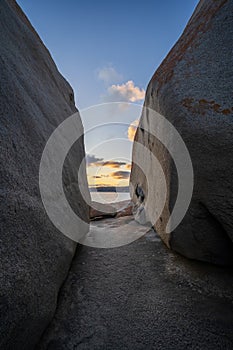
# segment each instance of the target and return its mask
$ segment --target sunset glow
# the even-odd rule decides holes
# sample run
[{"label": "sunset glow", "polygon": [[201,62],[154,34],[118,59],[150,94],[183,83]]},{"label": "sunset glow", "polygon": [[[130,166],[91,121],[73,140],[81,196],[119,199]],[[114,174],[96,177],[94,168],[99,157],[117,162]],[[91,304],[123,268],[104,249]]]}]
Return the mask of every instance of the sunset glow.
[{"label": "sunset glow", "polygon": [[133,121],[130,125],[128,129],[128,139],[133,142],[134,140],[134,139],[137,129],[139,122],[139,120],[134,120],[136,121]]},{"label": "sunset glow", "polygon": [[[129,180],[130,174],[131,164],[125,162],[123,161],[110,160],[106,161],[97,161],[96,163],[87,163],[87,174],[89,187],[104,187],[109,186],[120,187],[124,187],[129,186]],[[94,158],[94,156],[89,156],[89,158]],[[86,161],[88,162],[88,157]]]}]

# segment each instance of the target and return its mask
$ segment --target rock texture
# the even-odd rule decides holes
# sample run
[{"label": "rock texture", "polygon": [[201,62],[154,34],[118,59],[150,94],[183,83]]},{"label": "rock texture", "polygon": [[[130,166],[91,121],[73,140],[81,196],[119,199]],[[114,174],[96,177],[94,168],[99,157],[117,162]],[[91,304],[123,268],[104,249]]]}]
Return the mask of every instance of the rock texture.
[{"label": "rock texture", "polygon": [[[233,47],[233,2],[229,0],[201,0],[181,37],[155,73],[147,89],[145,105],[166,117],[177,129],[185,142],[190,154],[194,170],[194,190],[192,200],[188,211],[180,225],[169,235],[164,232],[177,195],[177,174],[170,155],[164,147],[151,135],[145,132],[139,127],[136,136],[136,140],[147,147],[156,157],[164,169],[168,192],[164,209],[159,219],[155,224],[156,230],[168,246],[187,257],[218,264],[233,264],[233,160],[232,156],[233,142]],[[159,185],[159,180],[154,177],[153,169],[150,169],[151,179],[155,184],[155,189],[146,188],[147,182],[142,172],[136,164],[138,157],[143,158],[143,154],[138,154],[135,145],[133,153],[133,165],[131,179],[133,200],[141,211],[145,206],[149,191],[154,191],[153,198],[149,204],[149,208],[154,208],[160,199],[156,191]],[[141,119],[140,125],[143,129],[148,123],[147,116],[145,112]],[[156,122],[148,126],[151,133],[156,127]],[[154,215],[150,213],[152,222]]]},{"label": "rock texture", "polygon": [[[89,247],[82,247],[74,259],[68,278],[62,288],[55,316],[40,342],[38,349],[43,350],[69,350],[78,349],[82,350],[99,349],[113,350],[126,349],[143,350],[154,349],[159,350],[188,349],[213,350],[232,349],[233,337],[232,329],[233,315],[233,281],[232,270],[188,260],[167,250],[153,230],[131,244],[115,249],[96,249]],[[102,221],[102,227],[103,233],[111,229],[111,221],[115,220],[115,225],[119,225],[119,232],[128,228],[130,218],[124,217],[119,219],[107,219]],[[100,224],[99,221],[90,223],[97,229]],[[140,231],[141,225],[136,223],[135,228]]]},{"label": "rock texture", "polygon": [[[74,95],[71,88],[58,71],[48,51],[17,4],[12,0],[1,0],[0,7],[0,140],[1,183],[0,188],[1,227],[0,262],[1,267],[0,276],[0,348],[5,350],[10,349],[32,349],[39,340],[46,327],[52,319],[56,308],[58,292],[67,275],[76,247],[75,243],[61,234],[52,224],[48,218],[41,202],[38,183],[39,165],[43,149],[51,133],[62,121],[75,112]],[[83,139],[79,139],[66,158],[63,175],[63,183],[65,191],[72,207],[87,222],[89,218],[89,211],[80,194],[77,182],[77,169],[84,155]]]},{"label": "rock texture", "polygon": [[125,201],[109,203],[104,204],[104,203],[97,202],[93,201],[90,204],[90,220],[101,220],[106,218],[110,218],[128,216],[132,215],[133,203],[129,200],[125,200]]}]

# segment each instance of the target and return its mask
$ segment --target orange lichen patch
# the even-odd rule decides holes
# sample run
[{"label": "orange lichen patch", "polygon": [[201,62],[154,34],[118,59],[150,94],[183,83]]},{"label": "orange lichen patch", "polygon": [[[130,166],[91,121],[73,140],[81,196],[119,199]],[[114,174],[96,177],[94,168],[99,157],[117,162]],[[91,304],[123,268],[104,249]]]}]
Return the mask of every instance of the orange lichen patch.
[{"label": "orange lichen patch", "polygon": [[222,114],[227,115],[231,114],[231,113],[230,109],[224,109],[222,112]]},{"label": "orange lichen patch", "polygon": [[153,76],[151,81],[157,80],[158,84],[158,90],[163,85],[170,81],[173,76],[176,65],[183,59],[186,52],[190,47],[198,46],[200,40],[202,36],[209,28],[211,24],[211,20],[220,9],[228,0],[217,1],[213,1],[205,2],[198,11],[195,12],[185,29],[181,37],[167,56],[162,63]]},{"label": "orange lichen patch", "polygon": [[215,112],[219,112],[219,111],[221,107],[219,104],[215,104],[214,103],[213,108]]},{"label": "orange lichen patch", "polygon": [[182,100],[182,105],[187,109],[193,113],[202,114],[200,115],[205,115],[207,111],[213,110],[216,113],[227,115],[232,114],[231,109],[233,110],[233,106],[230,110],[229,108],[225,109],[222,108],[221,105],[212,100],[210,101],[204,100],[206,99],[201,99],[198,101],[196,101],[192,98],[186,98]]},{"label": "orange lichen patch", "polygon": [[185,106],[187,108],[189,108],[192,104],[194,101],[194,99],[192,98],[185,98],[184,100],[183,98],[182,105]]},{"label": "orange lichen patch", "polygon": [[208,101],[204,99],[203,99],[199,100],[200,105],[201,104],[205,104],[209,102]]}]

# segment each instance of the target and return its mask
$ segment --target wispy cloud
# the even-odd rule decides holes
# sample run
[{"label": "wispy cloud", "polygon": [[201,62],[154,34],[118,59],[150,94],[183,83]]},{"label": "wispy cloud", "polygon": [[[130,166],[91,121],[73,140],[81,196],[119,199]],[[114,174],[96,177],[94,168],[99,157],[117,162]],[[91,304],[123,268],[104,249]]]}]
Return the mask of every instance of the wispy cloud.
[{"label": "wispy cloud", "polygon": [[105,100],[115,102],[122,102],[120,101],[127,102],[135,102],[143,100],[145,96],[145,90],[140,88],[136,86],[132,80],[130,80],[123,84],[112,85],[107,89],[108,94],[109,95],[105,96]]},{"label": "wispy cloud", "polygon": [[132,122],[128,128],[128,139],[133,142],[134,140],[138,125],[139,125],[139,120],[136,120]]},{"label": "wispy cloud", "polygon": [[87,155],[86,157],[87,165],[93,167],[102,167],[117,168],[121,168],[119,167],[124,166],[128,163],[125,162],[115,161],[104,161],[103,158],[99,158],[94,155]]},{"label": "wispy cloud", "polygon": [[132,166],[131,164],[126,164],[125,167],[127,170],[131,170]]},{"label": "wispy cloud", "polygon": [[104,166],[112,168],[120,168],[122,166],[126,165],[126,162],[111,161],[107,161],[105,162],[101,162],[101,165]]},{"label": "wispy cloud", "polygon": [[94,155],[88,154],[86,156],[86,162],[88,166],[92,166],[99,162],[103,161],[103,158],[99,158]]},{"label": "wispy cloud", "polygon": [[97,73],[99,79],[103,81],[107,84],[109,84],[118,82],[122,81],[123,77],[121,74],[116,71],[114,67],[110,66],[106,67],[104,67],[98,70]]},{"label": "wispy cloud", "polygon": [[126,171],[118,171],[114,172],[110,174],[112,178],[113,177],[115,179],[128,179],[130,175],[130,172]]},{"label": "wispy cloud", "polygon": [[92,178],[97,179],[104,178],[108,178],[109,176],[110,175],[106,175],[100,174],[102,175],[95,175],[91,176]]}]

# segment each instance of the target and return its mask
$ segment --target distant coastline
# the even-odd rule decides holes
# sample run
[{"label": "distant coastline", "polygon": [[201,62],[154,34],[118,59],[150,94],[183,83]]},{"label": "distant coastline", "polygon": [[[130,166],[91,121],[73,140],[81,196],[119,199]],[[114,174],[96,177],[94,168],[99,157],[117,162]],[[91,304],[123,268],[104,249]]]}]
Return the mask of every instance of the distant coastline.
[{"label": "distant coastline", "polygon": [[119,192],[128,193],[129,191],[129,186],[116,187],[114,186],[105,186],[101,187],[89,187],[89,191],[92,192],[115,192],[115,193]]}]

